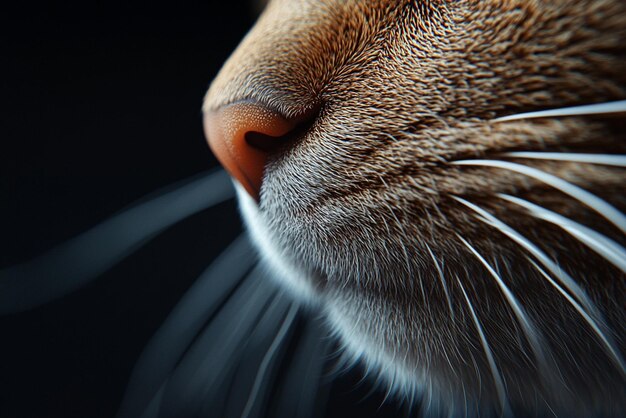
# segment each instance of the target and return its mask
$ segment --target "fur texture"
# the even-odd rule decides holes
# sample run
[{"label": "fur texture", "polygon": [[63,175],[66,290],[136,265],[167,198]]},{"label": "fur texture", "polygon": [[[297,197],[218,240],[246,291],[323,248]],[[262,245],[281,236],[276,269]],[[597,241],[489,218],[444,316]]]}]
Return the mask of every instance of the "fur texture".
[{"label": "fur texture", "polygon": [[[292,118],[318,107],[320,112],[303,139],[275,154],[266,167],[259,206],[242,195],[245,216],[261,250],[295,288],[322,307],[351,357],[361,358],[403,396],[425,395],[424,408],[434,414],[509,413],[544,415],[550,410],[564,416],[619,415],[626,413],[626,396],[622,353],[624,349],[624,274],[560,227],[541,220],[499,194],[514,195],[558,213],[624,244],[624,235],[607,220],[577,200],[532,177],[502,168],[456,165],[454,161],[483,158],[510,161],[539,169],[590,191],[623,210],[625,175],[620,167],[562,161],[514,159],[501,156],[508,151],[542,151],[623,154],[626,142],[623,118],[580,117],[494,122],[497,117],[529,111],[626,99],[626,4],[620,0],[497,1],[375,0],[272,0],[256,25],[222,69],[206,96],[205,109],[216,109],[240,100],[255,100]],[[558,283],[558,274],[492,222],[484,222],[464,201],[483,209],[531,242],[575,281],[577,287],[553,286],[546,274]],[[579,307],[593,320],[586,320]]]}]

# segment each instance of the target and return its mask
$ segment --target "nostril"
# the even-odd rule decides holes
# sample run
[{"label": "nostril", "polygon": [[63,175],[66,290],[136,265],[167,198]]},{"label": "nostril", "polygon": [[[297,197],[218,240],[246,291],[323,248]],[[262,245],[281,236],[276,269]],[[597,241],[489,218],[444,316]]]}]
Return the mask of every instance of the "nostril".
[{"label": "nostril", "polygon": [[318,114],[318,109],[313,109],[297,117],[288,118],[258,103],[245,101],[233,104],[215,111],[209,111],[204,114],[204,121],[205,133],[210,147],[220,162],[231,175],[236,180],[245,188],[252,197],[258,200],[266,163],[269,155],[294,143],[311,128]]},{"label": "nostril", "polygon": [[274,137],[258,132],[249,132],[245,134],[245,139],[248,145],[259,150],[267,153],[272,152],[279,148],[287,142],[284,138],[286,135],[279,137]]},{"label": "nostril", "polygon": [[244,136],[246,143],[256,149],[268,153],[272,153],[285,148],[291,145],[305,135],[311,128],[317,118],[318,113],[318,109],[314,109],[293,120],[294,126],[291,130],[280,136],[273,136],[257,131],[249,131]]}]

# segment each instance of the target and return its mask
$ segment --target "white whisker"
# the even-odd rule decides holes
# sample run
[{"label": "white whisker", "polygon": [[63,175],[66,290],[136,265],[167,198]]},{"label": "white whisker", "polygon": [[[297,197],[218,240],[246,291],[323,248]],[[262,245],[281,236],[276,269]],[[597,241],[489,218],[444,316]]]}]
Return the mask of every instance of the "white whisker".
[{"label": "white whisker", "polygon": [[[577,301],[572,298],[558,283],[553,280],[551,276],[531,259],[532,258],[527,257],[528,261],[536,268],[539,273],[553,285],[580,314],[602,341],[606,347],[608,347],[612,350],[611,344],[606,338],[602,330],[598,326],[594,320]],[[613,357],[618,363],[622,374],[626,374],[626,370],[620,355],[618,352],[613,352]]]},{"label": "white whisker", "polygon": [[[602,341],[607,351],[619,366],[624,374],[626,369],[622,358],[611,339],[604,330],[608,328],[605,324],[599,311],[584,291],[574,280],[571,276],[564,271],[553,261],[538,247],[529,240],[485,210],[470,202],[459,197],[453,197],[458,201],[481,215],[477,218],[494,227],[517,243],[529,252],[561,282],[576,298],[585,308],[585,313],[584,318],[590,325]],[[556,282],[550,281],[551,285]],[[568,301],[574,300],[570,297]]]},{"label": "white whisker", "polygon": [[528,119],[554,117],[575,116],[610,114],[626,113],[626,100],[619,101],[616,101],[596,104],[568,107],[532,112],[528,112],[496,118],[492,121],[496,122],[502,122]]},{"label": "white whisker", "polygon": [[[476,249],[466,240],[457,234],[457,236],[461,241],[480,262],[486,268],[489,273],[496,281],[501,290],[523,329],[525,335],[532,348],[537,359],[543,367],[547,365],[546,357],[542,348],[541,339],[534,324],[528,316],[523,308],[508,286],[504,282],[501,277]],[[542,370],[541,366],[539,369]]]},{"label": "white whisker", "polygon": [[540,170],[520,164],[505,161],[491,160],[464,160],[451,162],[453,164],[471,166],[481,166],[499,168],[505,169],[525,175],[543,182],[555,188],[579,201],[592,209],[619,228],[621,232],[626,233],[626,216],[616,208],[597,196],[585,190],[558,177]]},{"label": "white whisker", "polygon": [[429,245],[425,243],[427,251],[428,251],[434,263],[436,269],[445,294],[452,319],[454,319],[454,313],[452,301],[448,289],[446,280],[442,269],[436,257],[432,251]]},{"label": "white whisker", "polygon": [[476,212],[480,215],[479,219],[497,229],[519,244],[533,255],[539,259],[541,263],[545,266],[554,274],[558,277],[561,282],[565,285],[567,289],[575,295],[577,299],[587,307],[595,309],[588,297],[571,276],[564,271],[555,263],[540,249],[530,241],[488,212],[480,207],[460,197],[453,197],[458,201]]},{"label": "white whisker", "polygon": [[600,255],[620,270],[626,273],[626,249],[616,242],[592,229],[578,223],[557,213],[525,200],[512,196],[504,194],[499,194],[500,197],[508,201],[524,207],[535,217],[557,225]]},{"label": "white whisker", "polygon": [[598,154],[554,152],[509,152],[502,154],[504,156],[517,158],[532,159],[551,160],[572,162],[576,162],[623,167],[626,167],[626,155]]},{"label": "white whisker", "polygon": [[298,304],[293,304],[284,319],[282,325],[267,351],[260,365],[247,401],[241,416],[243,418],[247,418],[250,414],[256,402],[269,369],[271,363],[274,359],[279,348],[283,345],[288,333],[293,326],[299,309]]},{"label": "white whisker", "polygon": [[510,409],[507,398],[504,382],[495,361],[494,357],[480,321],[468,296],[458,276],[456,278],[471,314],[473,321],[479,335],[483,349],[489,365],[499,400],[502,410],[502,416],[509,416]]},{"label": "white whisker", "polygon": [[166,229],[182,220],[233,197],[233,189],[231,179],[225,171],[221,170],[203,174],[156,192],[144,200],[114,215],[94,227],[27,262],[0,269],[0,315],[22,312],[59,298],[84,286],[140,248]]}]

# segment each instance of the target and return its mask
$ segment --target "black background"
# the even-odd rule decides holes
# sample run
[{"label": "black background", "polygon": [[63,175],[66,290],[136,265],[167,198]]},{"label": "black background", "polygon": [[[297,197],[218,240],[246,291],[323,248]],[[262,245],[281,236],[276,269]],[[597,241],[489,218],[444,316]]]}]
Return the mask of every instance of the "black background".
[{"label": "black background", "polygon": [[[136,200],[164,186],[217,166],[202,135],[200,106],[208,84],[256,18],[247,1],[206,1],[158,6],[111,2],[52,5],[44,3],[28,3],[0,11],[0,146],[0,269],[29,259],[91,227]],[[85,288],[46,306],[22,314],[0,317],[0,417],[113,417],[118,407],[130,372],[143,347],[178,299],[213,258],[241,231],[235,204],[231,202],[192,217],[165,232],[145,247]],[[352,388],[358,375],[346,376],[335,385],[331,401],[332,417],[380,406],[381,396],[366,396],[368,387]],[[382,407],[378,414],[393,414],[394,408]]]}]

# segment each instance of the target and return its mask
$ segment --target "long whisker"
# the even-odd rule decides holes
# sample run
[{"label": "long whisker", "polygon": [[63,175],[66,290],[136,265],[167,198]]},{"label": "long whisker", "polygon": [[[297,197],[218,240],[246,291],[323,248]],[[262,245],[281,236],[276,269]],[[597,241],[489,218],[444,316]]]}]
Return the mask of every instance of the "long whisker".
[{"label": "long whisker", "polygon": [[616,101],[596,104],[568,107],[533,112],[529,112],[506,116],[494,119],[494,122],[502,122],[528,119],[554,117],[575,116],[593,115],[626,113],[626,100],[619,101]]},{"label": "long whisker", "polygon": [[[626,373],[626,369],[623,360],[611,338],[606,331],[607,327],[599,311],[580,286],[564,271],[541,250],[529,240],[482,208],[459,197],[454,197],[455,199],[476,212],[481,216],[477,218],[494,227],[517,243],[529,252],[561,282],[576,298],[586,309],[585,321],[590,320],[589,324],[604,344],[605,348],[609,354],[619,366],[623,373]],[[551,285],[555,281],[550,281]],[[571,297],[566,300],[570,301]]]},{"label": "long whisker", "polygon": [[504,194],[498,194],[501,198],[526,208],[532,215],[538,218],[557,225],[596,252],[623,272],[626,272],[626,249],[616,242],[592,229],[578,223],[559,214],[520,198]]},{"label": "long whisker", "polygon": [[[230,383],[236,365],[241,363],[241,356],[244,352],[247,340],[257,325],[271,311],[276,312],[278,300],[276,288],[267,285],[268,278],[261,267],[257,267],[242,288],[231,297],[197,336],[179,361],[170,376],[164,391],[160,412],[161,417],[182,416],[209,416],[207,409],[215,408],[216,403],[223,395],[223,386]],[[275,324],[281,319],[274,319]]]},{"label": "long whisker", "polygon": [[257,402],[262,388],[263,383],[266,383],[266,376],[271,365],[274,360],[279,349],[284,343],[289,332],[293,327],[299,308],[298,304],[293,304],[290,309],[270,347],[267,351],[260,365],[251,391],[241,416],[243,418],[247,418]]},{"label": "long whisker", "polygon": [[507,398],[504,382],[495,361],[492,351],[488,342],[481,323],[467,294],[458,276],[456,276],[457,282],[462,292],[472,317],[472,319],[479,335],[483,349],[489,365],[496,390],[502,410],[502,416],[509,416],[510,409]]},{"label": "long whisker", "polygon": [[523,247],[539,260],[547,268],[558,277],[561,282],[565,285],[568,290],[574,294],[579,301],[585,305],[587,309],[595,310],[595,308],[583,290],[578,285],[572,277],[564,271],[555,263],[541,250],[527,239],[504,223],[485,210],[474,204],[460,197],[453,197],[458,201],[479,214],[479,219],[488,224],[496,228]]},{"label": "long whisker", "polygon": [[[242,411],[249,403],[241,402],[246,399],[252,400],[252,412],[248,411],[248,418],[256,417],[257,413],[268,401],[269,389],[273,384],[278,357],[263,367],[266,356],[277,334],[281,328],[291,306],[291,301],[280,292],[270,303],[257,322],[241,342],[243,349],[237,353],[238,348],[233,351],[232,358],[224,360],[215,359],[214,371],[231,363],[233,367],[225,372],[222,379],[215,388],[206,394],[196,416],[202,417],[215,416],[226,418],[236,417],[243,418]],[[264,384],[254,390],[255,383],[260,370],[265,380]],[[227,384],[229,396],[224,398],[224,388]],[[230,331],[235,332],[234,328]]]},{"label": "long whisker", "polygon": [[[538,265],[529,257],[527,257],[528,260],[542,276],[552,284],[566,299],[579,313],[588,324],[599,337],[603,341],[604,345],[610,347],[611,343],[605,338],[603,333],[594,320],[577,301],[572,298],[558,283],[554,281],[550,275]],[[619,364],[622,374],[626,374],[626,371],[623,364]],[[613,357],[619,362],[621,361],[619,354],[615,353]]]},{"label": "long whisker", "polygon": [[552,160],[572,162],[577,162],[622,167],[626,167],[626,155],[600,154],[553,152],[538,152],[520,151],[518,152],[509,152],[502,154],[504,156],[518,158],[531,159]]},{"label": "long whisker", "polygon": [[452,302],[451,297],[449,293],[446,280],[442,269],[440,265],[438,260],[432,251],[427,243],[425,243],[426,248],[430,255],[432,259],[436,269],[445,294],[451,315],[451,318],[454,319],[454,311]]},{"label": "long whisker", "polygon": [[82,234],[52,249],[46,253],[28,262],[0,270],[0,315],[24,311],[38,306],[63,296],[83,286],[139,248],[168,227],[192,215],[233,197],[234,193],[229,177],[224,171],[205,174],[182,185],[177,185],[112,217]]},{"label": "long whisker", "polygon": [[[315,412],[324,408],[328,393],[326,391],[328,387],[322,378],[328,350],[332,341],[327,338],[326,329],[318,318],[309,318],[302,326],[300,337],[284,375],[273,392],[278,394],[273,415],[277,417],[290,417],[315,416]],[[304,386],[301,382],[307,382]]]},{"label": "long whisker", "polygon": [[[251,283],[250,278],[244,278],[256,263],[256,256],[248,237],[242,235],[236,240],[209,266],[184,295],[161,326],[147,344],[133,369],[117,418],[137,417],[169,377],[184,354],[205,325],[219,312],[223,305],[245,289]],[[257,273],[253,271],[252,278]]]},{"label": "long whisker", "polygon": [[523,329],[525,335],[532,348],[537,359],[543,366],[547,365],[546,357],[542,348],[541,339],[534,324],[508,286],[506,285],[501,277],[476,249],[466,240],[457,234],[457,236],[461,241],[480,262],[486,268],[489,273],[496,281],[501,290]]},{"label": "long whisker", "polygon": [[621,232],[626,233],[626,216],[616,208],[595,195],[558,177],[540,170],[520,164],[505,161],[491,160],[478,160],[463,160],[451,162],[456,165],[479,166],[501,168],[522,174],[543,182],[555,188],[579,201],[592,209],[619,228]]}]

